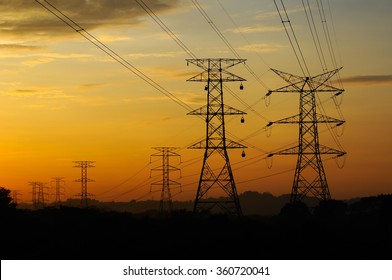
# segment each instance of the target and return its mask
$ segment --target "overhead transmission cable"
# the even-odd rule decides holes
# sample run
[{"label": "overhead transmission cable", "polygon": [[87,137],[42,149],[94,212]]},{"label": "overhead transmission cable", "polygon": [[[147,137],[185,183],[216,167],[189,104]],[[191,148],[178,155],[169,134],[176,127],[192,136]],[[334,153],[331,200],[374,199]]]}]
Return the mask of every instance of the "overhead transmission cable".
[{"label": "overhead transmission cable", "polygon": [[[307,4],[306,6],[305,4],[305,0],[302,0],[302,4],[304,9],[308,24],[312,37],[319,59],[322,69],[324,72],[328,71],[328,65],[327,65],[324,53],[315,23],[311,6],[309,2],[309,0],[306,0]],[[344,120],[343,114],[339,106],[338,105],[335,101],[336,98],[335,94],[332,94],[332,97],[335,103],[335,106],[338,112],[340,118]],[[339,72],[338,71],[337,75],[340,87],[341,88],[343,88],[341,81]],[[337,66],[335,63],[334,67],[337,68]],[[331,81],[327,81],[330,83],[331,85]],[[326,38],[326,39],[328,43],[328,39]]]},{"label": "overhead transmission cable", "polygon": [[[189,112],[193,110],[190,106],[171,93],[153,80],[133,65],[127,61],[121,56],[86,30],[79,24],[62,12],[47,0],[40,1],[38,0],[34,0],[40,5],[64,23],[91,43],[108,55],[127,69],[157,90],[165,95]],[[186,46],[156,15],[142,0],[138,0],[137,2],[165,31],[187,54],[193,58],[197,58]],[[144,186],[142,181],[142,183],[131,189],[119,195],[111,196],[117,198]],[[104,194],[124,184],[139,173],[139,172],[125,180],[111,189],[101,194]],[[247,108],[251,108],[243,101],[241,102],[246,104]]]},{"label": "overhead transmission cable", "polygon": [[[197,0],[191,0],[194,5],[198,10],[202,16],[207,22],[215,32],[218,36],[224,43],[234,55],[237,59],[241,59],[241,57],[238,53],[223,34],[213,21],[209,16],[207,13]],[[250,66],[244,63],[243,65],[252,76],[267,90],[269,90],[268,86],[263,82],[260,78],[250,67]]]},{"label": "overhead transmission cable", "polygon": [[342,65],[343,63],[341,55],[337,38],[335,26],[333,18],[332,11],[330,3],[330,0],[327,0],[328,6],[328,8],[330,16],[332,27],[332,28],[334,35],[335,43],[336,41],[336,46],[338,54],[340,64]]},{"label": "overhead transmission cable", "polygon": [[118,184],[114,186],[110,189],[95,195],[100,195],[98,196],[105,194],[109,192],[111,192],[116,189],[130,181],[130,180],[134,178],[147,168],[151,163],[148,163],[139,170],[129,177]]},{"label": "overhead transmission cable", "polygon": [[[193,59],[197,59],[197,57],[186,45],[160,18],[148,5],[144,0],[135,0],[139,5],[157,24],[165,31],[178,46],[186,52],[188,56],[192,57]],[[245,111],[251,111],[264,120],[269,121],[252,107],[255,105],[250,105],[246,103],[243,99],[233,92],[233,90],[225,85],[224,86],[225,90],[226,90],[239,102],[245,107]],[[238,52],[235,57],[239,58]],[[226,40],[228,44],[230,43]],[[231,49],[235,51],[234,48]]]},{"label": "overhead transmission cable", "polygon": [[62,12],[52,4],[46,0],[41,1],[35,0],[35,1],[63,22],[90,42],[130,71],[141,79],[160,92],[179,105],[188,111],[192,111],[194,109],[173,94],[153,80],[145,74],[140,70],[130,63],[109,47],[97,38],[87,31],[81,26],[69,17]]},{"label": "overhead transmission cable", "polygon": [[320,40],[317,29],[315,23],[312,11],[310,5],[309,0],[306,0],[307,1],[307,7],[305,4],[305,0],[303,0],[302,1],[302,3],[306,17],[311,34],[314,43],[318,58],[320,62],[323,73],[324,72],[328,71],[328,68],[325,59],[324,53],[321,45]]},{"label": "overhead transmission cable", "polygon": [[[306,8],[304,0],[302,0],[302,4],[307,18],[309,28],[311,32],[313,41],[316,49],[319,56],[320,63],[324,71],[328,71],[328,65],[327,65],[318,34],[309,0],[307,0],[307,6]],[[335,69],[338,67],[333,49],[331,38],[328,27],[324,9],[323,7],[322,0],[316,0],[318,6],[321,22],[323,28],[324,34],[328,48],[331,58],[332,64]],[[334,141],[341,150],[344,150],[338,139],[337,140],[338,136],[336,132],[328,122],[327,127],[330,131],[332,137]],[[339,106],[335,102],[335,106],[340,118],[344,120],[343,114]],[[326,113],[323,104],[320,100],[319,96],[317,96],[319,106],[324,115]],[[343,87],[340,76],[338,71],[337,75],[339,84],[342,89]],[[332,99],[336,98],[334,94],[332,94]]]},{"label": "overhead transmission cable", "polygon": [[143,0],[136,0],[136,2],[156,23],[174,40],[177,45],[185,51],[188,55],[194,59],[197,59],[196,55],[185,45],[177,35],[170,30],[170,29],[159,17]]},{"label": "overhead transmission cable", "polygon": [[[195,54],[189,49],[159,17],[143,0],[135,0],[146,12],[181,48],[190,56],[193,58],[197,58]],[[226,90],[246,108],[245,111],[250,110],[256,114],[259,117],[268,122],[270,121],[263,116],[253,108],[253,106],[248,104],[241,98],[237,95],[228,87],[224,85],[225,90]],[[228,44],[229,48],[233,51],[237,58],[240,58],[239,54],[235,50],[215,25],[217,31],[223,36],[221,38]],[[257,147],[249,143],[244,143],[248,146],[261,151],[265,153],[266,152]],[[195,1],[194,4],[199,6],[202,11],[204,11],[202,14],[209,18],[203,9],[197,1]],[[229,135],[233,137],[239,139],[236,137],[232,134],[230,132],[226,131]]]},{"label": "overhead transmission cable", "polygon": [[[299,44],[298,40],[296,36],[288,14],[285,6],[283,2],[283,0],[280,1],[284,14],[282,14],[281,10],[276,2],[276,0],[274,0],[274,3],[282,23],[296,58],[300,68],[304,76],[311,76],[307,65],[301,48]],[[287,25],[288,23],[291,33],[291,37]],[[294,44],[293,40],[294,42],[295,40],[295,46]]]},{"label": "overhead transmission cable", "polygon": [[[335,52],[333,46],[329,29],[325,12],[324,7],[322,0],[316,0],[318,7],[322,24],[328,48],[329,53],[331,57],[332,64],[335,69],[338,68],[337,63]],[[337,76],[339,84],[339,85],[342,89],[343,87],[341,79],[340,74],[338,71]],[[331,18],[332,18],[332,14],[331,13]],[[331,8],[330,11],[331,12]]]},{"label": "overhead transmission cable", "polygon": [[[281,10],[275,0],[274,0],[275,6],[277,10],[285,30],[302,72],[303,72],[304,76],[311,76],[301,49],[290,20],[285,6],[282,0],[280,0],[282,8],[284,12],[284,16],[282,16]],[[322,0],[316,0],[318,6],[322,24],[327,43],[331,58],[333,67],[338,68],[337,65],[330,37],[327,23],[322,3]],[[344,150],[338,139],[338,135],[332,128],[331,124],[327,122],[327,127],[334,141],[341,150]],[[308,24],[312,34],[313,40],[316,38],[313,36],[312,27],[310,23],[306,8],[303,0],[301,0],[308,20]],[[317,95],[318,104],[322,112],[325,116],[325,110],[323,104],[320,100],[319,96]],[[335,106],[341,118],[344,118],[342,113],[339,106]],[[327,64],[320,60],[321,66],[327,68]],[[286,25],[287,22],[290,26],[291,36],[290,35]],[[322,51],[321,45],[318,41],[318,43],[314,42],[317,50],[317,44],[320,44],[320,48]],[[311,8],[308,1],[308,7],[311,16]],[[313,25],[315,29],[315,35],[317,30],[313,21]],[[296,47],[294,45],[293,40],[290,38],[293,37],[295,41]],[[310,19],[313,19],[312,15]]]},{"label": "overhead transmission cable", "polygon": [[[236,30],[246,42],[247,44],[251,45],[251,43],[244,34],[236,23],[233,18],[224,6],[220,0],[217,0],[218,4],[229,19],[236,29]],[[269,65],[261,55],[257,52],[256,53],[256,54],[259,58],[268,68],[269,70],[271,67]]]}]

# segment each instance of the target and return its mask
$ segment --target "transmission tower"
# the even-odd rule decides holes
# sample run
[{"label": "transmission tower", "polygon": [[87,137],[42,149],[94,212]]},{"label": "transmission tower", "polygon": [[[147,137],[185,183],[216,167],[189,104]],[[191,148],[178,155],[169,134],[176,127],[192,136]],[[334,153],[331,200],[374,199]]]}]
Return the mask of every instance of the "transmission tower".
[{"label": "transmission tower", "polygon": [[81,182],[81,193],[77,195],[81,197],[81,207],[87,207],[88,205],[88,197],[93,195],[87,192],[88,181],[89,182],[94,182],[94,180],[88,178],[87,173],[88,168],[95,167],[94,165],[95,161],[72,161],[77,165],[73,166],[81,169],[81,178],[74,181],[77,182]]},{"label": "transmission tower", "polygon": [[12,193],[12,199],[13,203],[15,203],[17,205],[19,201],[19,196],[21,195],[19,191],[17,190],[13,190]]},{"label": "transmission tower", "polygon": [[33,209],[37,209],[44,208],[46,200],[44,196],[48,194],[45,191],[46,187],[45,187],[43,182],[41,182],[34,181],[29,183],[32,187],[32,199]]},{"label": "transmission tower", "polygon": [[[203,149],[205,150],[203,163],[194,206],[194,212],[204,209],[211,210],[214,208],[219,208],[224,212],[241,217],[242,213],[227,150],[228,149],[243,149],[247,147],[243,145],[226,138],[225,123],[224,119],[225,115],[242,115],[247,113],[231,107],[224,104],[223,95],[223,83],[241,81],[240,89],[243,89],[242,81],[246,80],[226,70],[240,63],[245,63],[246,59],[223,59],[225,58],[209,59],[187,59],[188,64],[191,63],[203,69],[203,72],[187,80],[195,82],[206,82],[205,90],[207,91],[207,105],[188,113],[188,115],[201,115],[206,116],[206,139],[191,145],[188,149]],[[208,192],[218,198],[207,198]],[[244,149],[241,156],[245,156]]]},{"label": "transmission tower", "polygon": [[270,123],[266,126],[270,126],[275,123],[280,124],[299,124],[299,143],[297,146],[285,149],[281,151],[269,154],[269,157],[275,155],[298,155],[291,195],[291,202],[299,201],[309,194],[320,200],[327,200],[331,198],[323,165],[321,155],[324,154],[337,155],[337,157],[344,156],[346,152],[338,150],[319,144],[318,124],[321,123],[341,125],[346,121],[337,119],[318,113],[317,112],[316,94],[324,92],[339,95],[345,90],[331,86],[330,79],[341,69],[336,69],[313,77],[304,77],[298,76],[272,69],[275,73],[288,83],[288,85],[268,92],[267,97],[273,92],[290,93],[299,93],[300,97],[299,114]]},{"label": "transmission tower", "polygon": [[62,191],[63,188],[64,190],[64,186],[65,182],[63,177],[53,177],[52,183],[55,183],[55,187],[54,185],[55,191],[55,199],[54,203],[58,205],[60,205],[62,201],[61,202],[61,198],[64,194]]},{"label": "transmission tower", "polygon": [[178,185],[181,189],[181,184],[177,182],[170,179],[170,171],[180,171],[180,169],[170,165],[170,157],[179,157],[181,156],[173,151],[178,148],[172,147],[154,147],[152,148],[160,152],[151,155],[152,157],[155,156],[162,157],[162,165],[157,168],[151,169],[151,171],[160,171],[162,174],[162,180],[157,181],[152,183],[151,186],[157,185],[162,187],[161,193],[160,206],[160,211],[162,212],[166,211],[171,212],[173,208],[171,192],[170,187],[172,185]]},{"label": "transmission tower", "polygon": [[18,204],[20,193],[19,191],[15,190],[13,190],[11,194],[12,200],[13,203]]}]

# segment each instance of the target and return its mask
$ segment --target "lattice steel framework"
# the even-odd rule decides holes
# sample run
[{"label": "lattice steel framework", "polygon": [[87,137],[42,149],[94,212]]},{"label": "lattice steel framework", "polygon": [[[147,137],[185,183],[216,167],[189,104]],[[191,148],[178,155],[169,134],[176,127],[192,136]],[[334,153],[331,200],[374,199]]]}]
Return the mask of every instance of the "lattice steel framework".
[{"label": "lattice steel framework", "polygon": [[65,187],[63,186],[65,182],[63,177],[52,177],[53,181],[51,182],[55,183],[55,187],[54,185],[55,191],[55,199],[54,203],[60,205],[62,201],[61,198],[64,194],[62,191],[62,189]]},{"label": "lattice steel framework", "polygon": [[81,197],[81,207],[87,207],[88,205],[88,198],[93,195],[92,194],[88,192],[87,188],[88,186],[88,182],[94,182],[94,180],[88,178],[87,173],[88,168],[95,167],[94,163],[96,162],[94,161],[72,161],[77,165],[73,166],[81,169],[81,178],[73,181],[76,182],[81,182],[81,193],[77,195]]},{"label": "lattice steel framework", "polygon": [[[187,62],[196,65],[204,70],[186,81],[203,82],[207,83],[205,89],[207,92],[207,105],[188,113],[188,115],[201,115],[206,116],[206,139],[191,145],[188,149],[203,149],[205,150],[203,163],[194,205],[194,212],[204,209],[212,210],[214,208],[218,208],[227,213],[241,217],[242,213],[228,154],[227,149],[243,149],[247,147],[226,137],[225,124],[225,115],[242,115],[247,113],[231,107],[224,104],[223,93],[223,82],[230,82],[244,81],[246,80],[226,70],[240,63],[245,63],[246,59],[226,59],[222,58],[212,59],[208,58],[206,59],[187,59]],[[223,191],[221,197],[209,198],[207,196],[209,192],[216,196],[215,190]]]},{"label": "lattice steel framework", "polygon": [[45,193],[45,186],[43,182],[32,181],[34,182],[29,182],[29,183],[32,187],[32,201],[33,209],[37,209],[44,208],[46,200],[45,195],[47,195],[47,193]]},{"label": "lattice steel framework", "polygon": [[328,92],[337,95],[341,94],[344,90],[335,87],[331,85],[330,80],[340,69],[340,68],[312,77],[302,77],[272,69],[275,73],[288,83],[288,85],[268,92],[267,97],[274,92],[288,93],[292,92],[300,94],[299,114],[273,122],[270,122],[267,126],[274,124],[299,124],[299,142],[298,146],[285,149],[281,151],[270,154],[269,156],[278,155],[298,155],[291,195],[291,202],[299,201],[309,194],[315,197],[319,200],[327,200],[331,198],[321,156],[323,154],[337,155],[339,157],[345,155],[346,152],[338,150],[319,144],[318,123],[332,123],[339,127],[346,121],[337,119],[317,113],[316,94]]},{"label": "lattice steel framework", "polygon": [[15,190],[13,190],[12,193],[12,202],[16,204],[17,205],[19,201],[19,196],[21,195],[19,191]]},{"label": "lattice steel framework", "polygon": [[180,183],[170,179],[170,173],[173,172],[180,171],[180,169],[171,165],[170,164],[170,157],[180,157],[179,153],[173,152],[179,148],[171,147],[154,147],[152,148],[160,152],[151,155],[151,157],[162,157],[162,164],[160,167],[151,169],[151,172],[158,171],[162,173],[162,180],[157,181],[152,183],[151,187],[155,185],[161,186],[161,190],[160,209],[161,212],[172,212],[173,208],[172,198],[170,186],[176,185],[181,188],[181,184]]}]

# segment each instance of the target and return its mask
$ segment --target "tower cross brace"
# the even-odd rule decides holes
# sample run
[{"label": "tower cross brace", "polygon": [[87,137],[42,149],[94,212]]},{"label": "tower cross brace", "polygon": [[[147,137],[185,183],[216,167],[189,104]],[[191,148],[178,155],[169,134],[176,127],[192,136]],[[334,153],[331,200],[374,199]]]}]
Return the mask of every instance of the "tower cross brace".
[{"label": "tower cross brace", "polygon": [[46,200],[45,195],[48,193],[45,193],[45,184],[42,182],[33,181],[28,183],[32,186],[32,199],[33,209],[37,209],[45,207],[45,204]]},{"label": "tower cross brace", "polygon": [[52,177],[53,181],[51,182],[55,183],[55,200],[55,204],[61,204],[61,196],[65,194],[60,190],[63,188],[62,183],[64,184],[64,178],[62,177]]},{"label": "tower cross brace", "polygon": [[[247,147],[226,137],[225,120],[225,115],[243,115],[247,113],[231,107],[224,104],[223,93],[223,82],[241,82],[240,90],[243,88],[242,81],[246,80],[228,71],[229,68],[241,63],[245,63],[246,59],[233,59],[219,58],[215,59],[207,58],[205,59],[187,59],[187,63],[193,64],[203,69],[203,71],[186,81],[203,82],[207,83],[205,89],[207,92],[207,105],[188,113],[188,115],[201,115],[205,116],[206,126],[206,137],[205,139],[190,146],[189,149],[204,149],[205,151],[194,207],[195,212],[206,209],[211,210],[217,208],[224,212],[232,215],[241,216],[242,212],[233,175],[227,150],[230,149],[243,149]],[[208,197],[209,193],[216,198]]]}]

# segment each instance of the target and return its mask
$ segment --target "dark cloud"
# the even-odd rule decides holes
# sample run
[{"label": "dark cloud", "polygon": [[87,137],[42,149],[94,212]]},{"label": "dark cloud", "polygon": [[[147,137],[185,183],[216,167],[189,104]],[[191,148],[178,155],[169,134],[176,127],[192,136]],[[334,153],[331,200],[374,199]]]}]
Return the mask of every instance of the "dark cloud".
[{"label": "dark cloud", "polygon": [[[87,30],[105,26],[122,26],[139,24],[146,14],[136,2],[131,0],[50,0],[49,2],[59,9],[63,13],[68,16]],[[65,24],[55,17],[34,0],[0,0],[0,9],[2,16],[0,23],[0,34],[25,39],[28,37],[34,38],[38,37],[69,36],[70,32],[66,28]],[[150,0],[146,2],[153,11],[158,13],[175,9],[178,5],[179,0]],[[38,1],[45,4],[44,0]]]},{"label": "dark cloud", "polygon": [[364,75],[362,76],[357,76],[347,77],[342,79],[343,82],[349,84],[371,85],[392,85],[392,75]]}]

